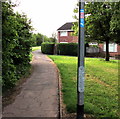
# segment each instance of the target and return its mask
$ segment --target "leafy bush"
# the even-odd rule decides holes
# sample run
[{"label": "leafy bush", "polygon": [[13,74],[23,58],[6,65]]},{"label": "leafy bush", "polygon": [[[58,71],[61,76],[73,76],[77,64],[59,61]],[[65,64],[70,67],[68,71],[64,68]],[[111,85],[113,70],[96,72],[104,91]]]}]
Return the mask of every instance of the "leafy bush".
[{"label": "leafy bush", "polygon": [[30,39],[31,37],[31,33],[32,28],[30,24],[31,23],[24,14],[22,15],[18,13],[14,13],[12,8],[13,6],[11,3],[7,2],[3,2],[2,5],[2,20],[3,18],[2,27],[2,48],[2,57],[3,59],[2,66],[3,71],[2,69],[3,88],[3,92],[6,89],[12,88],[21,77],[27,73],[30,68],[30,63],[29,65],[30,60],[30,56],[29,55],[31,51],[31,44],[32,44]]},{"label": "leafy bush", "polygon": [[42,42],[41,49],[42,53],[47,54],[53,54],[54,52],[54,43],[52,43],[44,42],[43,44]]},{"label": "leafy bush", "polygon": [[62,55],[68,55],[73,56],[77,56],[77,52],[78,44],[76,43],[58,43],[57,46],[57,54]]}]

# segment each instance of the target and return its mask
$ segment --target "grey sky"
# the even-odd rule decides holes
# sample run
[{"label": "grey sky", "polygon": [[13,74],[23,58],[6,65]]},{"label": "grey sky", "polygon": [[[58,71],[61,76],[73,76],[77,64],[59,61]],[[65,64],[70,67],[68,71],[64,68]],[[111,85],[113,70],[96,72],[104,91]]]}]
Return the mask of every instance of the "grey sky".
[{"label": "grey sky", "polygon": [[[33,26],[36,30],[35,32],[38,32],[48,36],[52,36],[50,35],[57,30],[60,26],[67,22],[75,21],[72,16],[74,15],[73,10],[75,8],[75,4],[76,6],[78,0],[17,0],[17,4],[19,3],[19,5],[16,9],[15,7],[15,11],[23,12],[27,14],[28,18],[31,18]],[[11,0],[15,2],[16,2],[16,0]]]}]

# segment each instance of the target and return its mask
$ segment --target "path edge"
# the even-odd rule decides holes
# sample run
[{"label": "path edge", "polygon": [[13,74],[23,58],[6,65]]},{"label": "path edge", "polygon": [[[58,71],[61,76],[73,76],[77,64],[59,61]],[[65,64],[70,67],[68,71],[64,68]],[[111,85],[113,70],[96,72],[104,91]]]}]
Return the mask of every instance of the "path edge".
[{"label": "path edge", "polygon": [[57,66],[51,58],[50,58],[46,55],[47,58],[51,60],[50,61],[53,65],[55,68],[57,73],[58,83],[58,96],[59,106],[59,110],[58,115],[59,119],[62,119],[63,115],[63,102],[62,98],[63,100],[62,95],[62,82],[60,72]]},{"label": "path edge", "polygon": [[[52,63],[56,70],[58,79],[58,94],[59,98],[58,96],[59,104],[59,109],[58,118],[61,119],[65,118],[68,119],[76,119],[77,113],[71,113],[71,115],[68,114],[66,110],[66,106],[63,102],[63,98],[62,87],[62,79],[60,73],[60,71],[54,61],[46,55],[45,55],[50,61]],[[93,115],[85,114],[84,114],[84,118],[87,119],[97,119],[92,116]]]}]

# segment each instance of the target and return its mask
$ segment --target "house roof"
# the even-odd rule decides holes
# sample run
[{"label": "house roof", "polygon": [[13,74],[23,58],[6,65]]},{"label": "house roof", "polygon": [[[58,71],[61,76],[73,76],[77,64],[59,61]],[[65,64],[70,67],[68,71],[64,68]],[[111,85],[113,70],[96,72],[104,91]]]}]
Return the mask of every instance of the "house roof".
[{"label": "house roof", "polygon": [[56,30],[59,30],[57,31],[64,30],[72,30],[73,22],[70,22],[66,23]]}]

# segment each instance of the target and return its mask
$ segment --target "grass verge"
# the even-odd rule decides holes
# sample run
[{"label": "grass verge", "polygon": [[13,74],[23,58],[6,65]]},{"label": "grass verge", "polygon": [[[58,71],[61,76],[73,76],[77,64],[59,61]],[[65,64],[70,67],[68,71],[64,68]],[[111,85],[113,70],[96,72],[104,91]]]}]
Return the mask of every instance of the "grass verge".
[{"label": "grass verge", "polygon": [[37,47],[32,47],[32,51],[34,51],[42,48],[40,47],[42,46],[35,46]]},{"label": "grass verge", "polygon": [[[88,58],[86,58],[85,61],[86,78],[85,81],[85,95],[84,99],[85,99],[84,105],[85,103],[85,107],[84,109],[86,114],[88,114],[92,115],[97,119],[109,118],[112,119],[119,119],[118,114],[118,61],[116,60],[112,60],[108,62],[104,61],[104,59]],[[66,103],[66,108],[69,113],[73,113],[76,112],[77,96],[76,92],[77,88],[77,57],[61,56],[55,56],[49,55],[49,56],[57,65],[60,71],[61,76],[62,80],[62,86],[63,98],[65,105]]]},{"label": "grass verge", "polygon": [[34,46],[36,47],[32,47],[32,51],[29,56],[30,57],[30,61],[32,61],[33,57],[33,56],[32,52],[37,50],[41,49],[41,46]]}]

